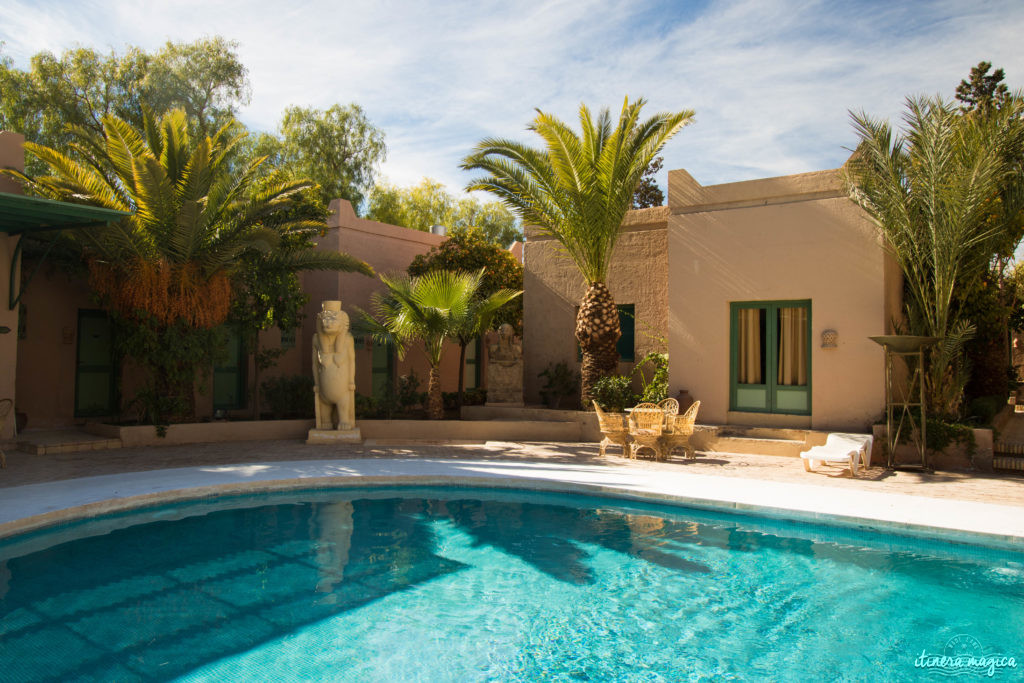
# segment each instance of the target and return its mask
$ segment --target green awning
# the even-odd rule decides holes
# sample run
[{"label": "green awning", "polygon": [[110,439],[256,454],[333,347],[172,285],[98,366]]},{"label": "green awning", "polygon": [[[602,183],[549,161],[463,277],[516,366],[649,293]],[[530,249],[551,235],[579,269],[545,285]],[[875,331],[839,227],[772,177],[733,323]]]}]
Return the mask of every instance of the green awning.
[{"label": "green awning", "polygon": [[25,288],[32,279],[56,242],[52,239],[32,272],[20,288],[17,267],[25,234],[47,231],[90,228],[104,226],[119,220],[131,213],[86,205],[59,201],[4,192],[0,192],[0,233],[20,236],[12,253],[9,268],[9,281],[8,304],[10,310],[14,310],[21,298]]},{"label": "green awning", "polygon": [[95,227],[106,225],[131,214],[125,212],[92,206],[8,193],[0,192],[0,232],[11,234],[22,234],[30,232]]}]

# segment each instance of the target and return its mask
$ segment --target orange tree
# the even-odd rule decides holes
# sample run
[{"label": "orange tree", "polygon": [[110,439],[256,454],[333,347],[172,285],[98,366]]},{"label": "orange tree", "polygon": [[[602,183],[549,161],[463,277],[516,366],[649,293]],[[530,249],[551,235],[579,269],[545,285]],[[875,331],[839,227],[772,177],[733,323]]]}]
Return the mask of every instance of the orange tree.
[{"label": "orange tree", "polygon": [[[482,299],[499,290],[521,290],[523,286],[523,267],[510,251],[488,240],[486,233],[478,227],[458,227],[452,229],[446,240],[426,253],[417,255],[408,268],[408,275],[415,277],[436,270],[445,270],[474,272],[485,269],[478,294]],[[495,328],[506,322],[512,324],[520,334],[522,330],[522,298],[516,298],[504,306],[496,313],[492,323]]]},{"label": "orange tree", "polygon": [[[441,270],[473,272],[483,272],[476,298],[481,301],[498,291],[521,291],[523,286],[523,267],[509,251],[489,240],[483,229],[475,227],[453,229],[446,240],[425,254],[418,254],[408,268],[409,275],[415,277],[423,275],[428,272]],[[482,321],[471,315],[474,324],[460,326],[452,334],[460,346],[460,355],[458,385],[458,407],[462,407],[465,381],[464,373],[466,352],[468,345],[488,330],[496,328],[504,323],[510,323],[521,335],[522,331],[522,298],[517,296]]]}]

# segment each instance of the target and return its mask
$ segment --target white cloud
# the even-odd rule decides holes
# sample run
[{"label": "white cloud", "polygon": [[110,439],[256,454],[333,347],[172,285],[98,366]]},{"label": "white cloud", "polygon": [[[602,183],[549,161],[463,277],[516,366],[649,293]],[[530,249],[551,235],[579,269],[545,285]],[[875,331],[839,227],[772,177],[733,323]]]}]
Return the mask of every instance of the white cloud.
[{"label": "white cloud", "polygon": [[573,120],[580,102],[618,107],[624,95],[648,97],[650,110],[696,108],[697,123],[684,131],[665,149],[666,169],[685,167],[704,184],[828,168],[841,164],[854,140],[846,111],[861,108],[881,117],[896,118],[906,94],[952,93],[956,83],[982,58],[1005,68],[1011,86],[1024,86],[1024,55],[1017,45],[1024,32],[1024,4],[1004,1],[976,5],[952,0],[908,3],[745,0],[712,3],[571,1],[482,3],[418,2],[341,3],[323,0],[286,4],[262,2],[35,2],[7,0],[0,7],[0,34],[5,52],[22,65],[39,50],[59,51],[76,44],[105,48],[136,44],[151,50],[167,40],[190,40],[215,33],[240,42],[239,54],[250,71],[254,97],[241,116],[251,127],[273,128],[284,106],[358,102],[387,136],[390,151],[381,173],[404,185],[427,175],[460,190],[468,177],[458,169],[459,160],[486,134],[530,140],[524,130],[536,106]]}]

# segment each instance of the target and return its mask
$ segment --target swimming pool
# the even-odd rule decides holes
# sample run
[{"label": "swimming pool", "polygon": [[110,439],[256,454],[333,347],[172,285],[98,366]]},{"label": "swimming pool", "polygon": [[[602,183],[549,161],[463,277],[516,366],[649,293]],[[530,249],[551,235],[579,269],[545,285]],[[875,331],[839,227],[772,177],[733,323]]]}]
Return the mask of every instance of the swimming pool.
[{"label": "swimming pool", "polygon": [[289,492],[177,504],[91,520],[14,538],[0,545],[0,679],[10,681],[65,680],[476,680],[480,679],[675,680],[699,677],[912,680],[926,673],[915,661],[951,647],[1020,658],[1024,651],[1024,553],[588,496],[500,490],[409,488]]}]

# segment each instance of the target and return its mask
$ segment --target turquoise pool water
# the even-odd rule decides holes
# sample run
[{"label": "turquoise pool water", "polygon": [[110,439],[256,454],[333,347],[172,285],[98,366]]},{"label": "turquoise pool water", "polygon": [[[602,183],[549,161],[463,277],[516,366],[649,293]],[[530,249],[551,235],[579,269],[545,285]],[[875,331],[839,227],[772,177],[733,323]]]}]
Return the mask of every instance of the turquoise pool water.
[{"label": "turquoise pool water", "polygon": [[[179,679],[188,681],[261,680],[685,680],[702,678],[800,680],[914,680],[932,675],[919,656],[959,650],[1024,657],[1024,555],[1012,552],[608,499],[520,492],[433,488],[323,491],[247,497],[172,506],[85,522],[0,543],[0,681],[30,681]],[[997,677],[1018,678],[1024,669],[997,668]]]}]

